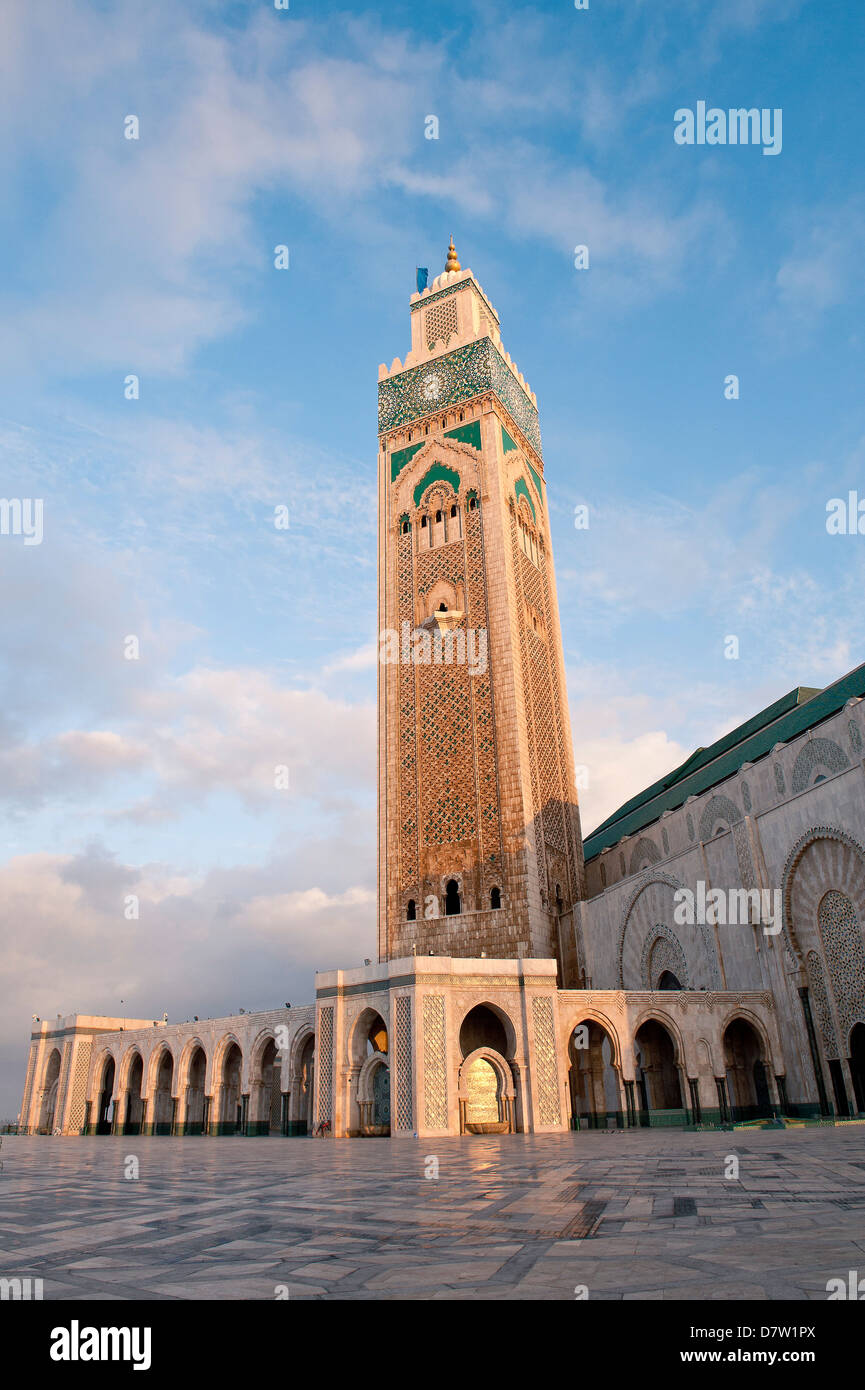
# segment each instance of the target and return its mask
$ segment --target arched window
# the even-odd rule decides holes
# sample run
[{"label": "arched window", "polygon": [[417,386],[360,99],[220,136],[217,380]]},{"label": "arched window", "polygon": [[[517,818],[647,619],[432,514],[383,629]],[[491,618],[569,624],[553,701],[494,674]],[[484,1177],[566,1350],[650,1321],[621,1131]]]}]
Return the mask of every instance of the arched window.
[{"label": "arched window", "polygon": [[451,506],[450,514],[451,518],[456,518],[457,514],[457,509],[456,505]]},{"label": "arched window", "polygon": [[446,887],[445,910],[445,915],[459,915],[461,912],[461,903],[458,885],[455,880],[448,880]]},{"label": "arched window", "polygon": [[426,529],[428,522],[428,518],[424,514],[421,521],[421,527]]},{"label": "arched window", "polygon": [[407,518],[402,520],[401,527],[401,534],[405,535],[410,532],[410,524]]},{"label": "arched window", "polygon": [[441,523],[442,519],[442,514],[441,510],[437,510],[435,515],[435,519],[436,523]]},{"label": "arched window", "polygon": [[478,505],[478,500],[476,496],[471,496],[468,500],[468,510],[473,510],[477,509]]},{"label": "arched window", "polygon": [[564,905],[562,897],[560,884],[557,883],[555,887],[556,907],[559,914],[563,913]]},{"label": "arched window", "polygon": [[416,904],[414,899],[409,899],[407,906],[407,920],[412,921],[416,920]]},{"label": "arched window", "polygon": [[501,905],[501,894],[500,889],[496,886],[491,889],[490,894],[490,905],[491,909],[500,909]]},{"label": "arched window", "polygon": [[447,604],[444,602],[440,603],[438,611],[441,612],[448,612]]}]

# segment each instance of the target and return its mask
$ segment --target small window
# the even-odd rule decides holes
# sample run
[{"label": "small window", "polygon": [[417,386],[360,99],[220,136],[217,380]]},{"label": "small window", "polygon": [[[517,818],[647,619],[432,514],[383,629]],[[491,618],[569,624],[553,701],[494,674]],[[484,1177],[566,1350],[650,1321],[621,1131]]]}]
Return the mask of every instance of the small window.
[{"label": "small window", "polygon": [[416,905],[415,900],[412,899],[408,901],[407,908],[407,920],[412,921],[416,920]]},{"label": "small window", "polygon": [[460,410],[459,415],[459,421],[462,422],[464,421],[464,412]]},{"label": "small window", "polygon": [[491,909],[501,909],[501,895],[499,887],[492,887],[490,894],[490,905]]},{"label": "small window", "polygon": [[424,514],[421,521],[421,527],[426,529],[427,525],[427,518]]},{"label": "small window", "polygon": [[448,611],[447,604],[444,602],[440,603],[438,611],[446,613]]},{"label": "small window", "polygon": [[456,518],[457,514],[457,509],[456,505],[452,505],[450,512],[450,518]]},{"label": "small window", "polygon": [[455,880],[449,880],[446,886],[445,911],[446,915],[459,915],[461,912],[461,902],[458,885]]},{"label": "small window", "polygon": [[442,519],[442,514],[441,510],[438,510],[435,515],[435,519],[436,523],[441,523]]},{"label": "small window", "polygon": [[401,534],[405,535],[410,532],[410,524],[408,520],[403,520],[401,527]]}]

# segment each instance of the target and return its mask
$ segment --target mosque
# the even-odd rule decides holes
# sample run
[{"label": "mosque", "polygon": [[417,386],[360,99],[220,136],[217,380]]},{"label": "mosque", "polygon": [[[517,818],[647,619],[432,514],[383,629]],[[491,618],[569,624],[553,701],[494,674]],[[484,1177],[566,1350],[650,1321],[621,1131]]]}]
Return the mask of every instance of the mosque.
[{"label": "mosque", "polygon": [[410,298],[411,348],[379,371],[379,629],[388,654],[379,665],[378,946],[376,964],[316,974],[313,1004],[183,1024],[71,1014],[32,1032],[20,1126],[25,1133],[424,1137],[655,1125],[693,1127],[766,1119],[838,1120],[865,1112],[865,665],[823,689],[795,688],[627,802],[585,840],[581,836],[537,399],[503,345],[496,310],[471,271],[461,268],[452,240],[444,272]]}]

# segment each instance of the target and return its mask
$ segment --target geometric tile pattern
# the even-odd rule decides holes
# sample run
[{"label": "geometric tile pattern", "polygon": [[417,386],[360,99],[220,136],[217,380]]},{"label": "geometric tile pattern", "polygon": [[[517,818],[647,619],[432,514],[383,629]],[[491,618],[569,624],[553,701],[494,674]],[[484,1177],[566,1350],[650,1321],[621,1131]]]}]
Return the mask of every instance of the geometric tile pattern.
[{"label": "geometric tile pattern", "polygon": [[318,1063],[319,1110],[319,1121],[332,1121],[333,1055],[333,1006],[322,1007],[319,1014]]},{"label": "geometric tile pattern", "polygon": [[865,1022],[865,947],[856,914],[850,899],[837,890],[829,890],[821,900],[819,911],[819,926],[839,1024],[845,1048],[853,1025],[857,1022]]},{"label": "geometric tile pattern", "polygon": [[532,1001],[538,1100],[540,1123],[544,1125],[556,1125],[560,1123],[560,1112],[558,1074],[551,999],[545,996],[535,997]]},{"label": "geometric tile pattern", "polygon": [[401,1130],[413,1130],[412,1053],[411,1022],[411,997],[407,995],[398,995],[395,1000],[395,1027],[396,1093],[396,1129]]},{"label": "geometric tile pattern", "polygon": [[425,995],[423,1001],[425,1121],[427,1127],[433,1129],[446,1129],[448,1124],[446,1053],[445,1048],[445,1001],[443,996]]}]

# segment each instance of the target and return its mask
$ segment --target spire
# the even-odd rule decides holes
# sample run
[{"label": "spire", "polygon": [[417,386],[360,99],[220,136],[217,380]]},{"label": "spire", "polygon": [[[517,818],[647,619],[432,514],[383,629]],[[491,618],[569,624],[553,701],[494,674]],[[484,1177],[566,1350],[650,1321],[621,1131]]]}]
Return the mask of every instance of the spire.
[{"label": "spire", "polygon": [[451,236],[446,260],[445,273],[461,271],[461,267],[453,241],[453,237]]}]

